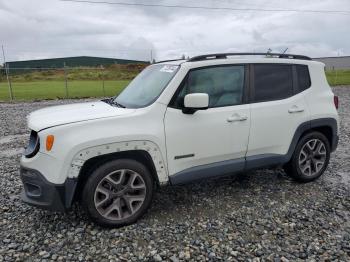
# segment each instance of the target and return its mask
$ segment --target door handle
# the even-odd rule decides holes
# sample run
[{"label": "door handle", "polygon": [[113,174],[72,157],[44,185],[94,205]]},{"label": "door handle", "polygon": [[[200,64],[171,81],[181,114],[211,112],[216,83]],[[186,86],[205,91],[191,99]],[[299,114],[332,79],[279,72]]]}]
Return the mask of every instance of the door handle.
[{"label": "door handle", "polygon": [[287,111],[290,113],[297,113],[305,111],[303,110],[305,109],[297,106],[298,105],[294,105]]},{"label": "door handle", "polygon": [[227,118],[227,122],[233,122],[244,121],[248,119],[248,117],[246,116],[241,116],[237,114],[235,114]]}]

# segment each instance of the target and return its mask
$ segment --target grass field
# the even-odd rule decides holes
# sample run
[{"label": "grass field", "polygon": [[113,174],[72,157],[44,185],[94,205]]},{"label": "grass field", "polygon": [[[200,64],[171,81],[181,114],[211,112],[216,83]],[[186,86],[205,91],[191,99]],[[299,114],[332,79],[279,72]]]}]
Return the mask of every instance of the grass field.
[{"label": "grass field", "polygon": [[[63,69],[39,70],[18,70],[14,69],[10,71],[14,100],[36,100],[49,99],[66,98],[65,78],[68,83],[68,98],[100,97],[109,96],[113,96],[120,93],[123,89],[146,65],[131,64],[127,65],[113,65],[102,68],[74,68],[66,69],[66,76]],[[0,71],[0,101],[9,100],[9,94],[5,71]]]},{"label": "grass field", "polygon": [[350,70],[336,70],[334,71],[327,71],[326,73],[327,79],[329,83],[331,86],[342,85],[350,85]]},{"label": "grass field", "polygon": [[[33,100],[50,99],[65,98],[66,96],[64,81],[32,81],[30,82],[12,82],[13,94],[15,100]],[[94,97],[113,96],[120,93],[123,89],[130,81],[128,80],[123,80],[111,81],[113,80],[104,81],[104,91],[103,88],[103,82],[96,80],[74,80],[68,82],[68,98],[89,97]],[[0,82],[0,100],[9,100],[8,86],[6,82]]]},{"label": "grass field", "polygon": [[[75,98],[94,97],[113,96],[120,93],[123,89],[142,68],[137,66],[130,67],[116,65],[104,70],[105,71],[73,69],[68,74],[68,98]],[[12,83],[14,100],[33,100],[66,98],[64,77],[63,70],[47,71],[33,72],[24,74],[12,75]],[[350,85],[350,70],[339,70],[335,71],[327,71],[326,74],[328,81],[331,86],[342,85]],[[8,86],[4,74],[0,80],[0,101],[4,101],[9,100]],[[104,81],[104,90],[102,79],[108,79]]]}]

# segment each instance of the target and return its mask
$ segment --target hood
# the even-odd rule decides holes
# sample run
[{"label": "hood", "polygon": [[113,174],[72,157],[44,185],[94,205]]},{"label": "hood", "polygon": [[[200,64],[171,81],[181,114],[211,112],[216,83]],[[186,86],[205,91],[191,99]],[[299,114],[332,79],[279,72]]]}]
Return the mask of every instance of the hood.
[{"label": "hood", "polygon": [[49,107],[32,112],[28,117],[28,127],[32,130],[39,131],[46,128],[72,123],[96,119],[119,116],[122,115],[129,114],[135,111],[135,109],[120,108],[113,106],[101,101],[96,102],[80,103],[65,105],[55,106]]}]

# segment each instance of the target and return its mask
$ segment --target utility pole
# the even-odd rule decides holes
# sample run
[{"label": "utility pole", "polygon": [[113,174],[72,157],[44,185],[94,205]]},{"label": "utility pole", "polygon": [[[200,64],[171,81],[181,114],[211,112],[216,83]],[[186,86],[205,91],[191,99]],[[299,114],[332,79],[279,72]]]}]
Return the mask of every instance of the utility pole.
[{"label": "utility pole", "polygon": [[153,61],[153,51],[151,48],[150,53],[150,62],[152,65]]},{"label": "utility pole", "polygon": [[5,71],[7,79],[9,89],[10,99],[11,100],[13,100],[13,95],[12,86],[9,75],[9,71],[8,64],[6,62],[5,53],[3,45],[2,45],[3,61],[4,61]]}]

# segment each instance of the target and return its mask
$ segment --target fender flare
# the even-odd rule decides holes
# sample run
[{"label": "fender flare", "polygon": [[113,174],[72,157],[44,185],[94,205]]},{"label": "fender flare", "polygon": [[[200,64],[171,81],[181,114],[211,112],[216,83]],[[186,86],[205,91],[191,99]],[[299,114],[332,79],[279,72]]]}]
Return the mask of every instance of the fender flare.
[{"label": "fender flare", "polygon": [[333,151],[336,149],[338,142],[338,135],[337,133],[338,129],[337,120],[333,118],[321,118],[319,119],[314,119],[304,123],[300,124],[296,130],[292,140],[292,142],[286,155],[287,161],[288,162],[291,158],[296,146],[302,135],[304,133],[310,130],[312,130],[319,127],[327,127],[331,128],[332,132],[331,142],[330,140],[331,151]]},{"label": "fender flare", "polygon": [[121,152],[136,150],[142,150],[146,152],[151,156],[158,178],[160,184],[167,184],[169,179],[168,176],[166,163],[164,160],[158,145],[151,141],[141,140],[143,141],[128,141],[112,143],[96,146],[90,147],[83,149],[76,153],[71,162],[68,172],[68,178],[78,178],[81,169],[86,161],[92,158],[105,155]]}]

